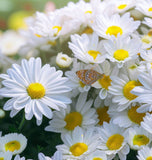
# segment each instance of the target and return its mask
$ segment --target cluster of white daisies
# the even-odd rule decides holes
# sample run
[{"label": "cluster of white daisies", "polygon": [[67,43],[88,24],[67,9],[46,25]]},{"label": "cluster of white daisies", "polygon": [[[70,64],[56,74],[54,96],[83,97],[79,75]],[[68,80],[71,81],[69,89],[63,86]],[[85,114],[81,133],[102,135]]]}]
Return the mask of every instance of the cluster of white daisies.
[{"label": "cluster of white daisies", "polygon": [[[34,16],[27,19],[28,29],[21,32],[22,36],[24,35],[24,44],[19,50],[19,55],[30,59],[28,60],[24,59],[19,62],[7,70],[7,74],[1,74],[2,84],[0,91],[0,96],[10,98],[5,104],[3,108],[6,111],[10,111],[10,117],[14,117],[20,111],[24,109],[26,119],[31,120],[33,116],[36,118],[37,125],[41,125],[44,116],[51,119],[45,131],[60,133],[63,144],[56,146],[57,151],[52,158],[55,160],[110,160],[115,159],[126,160],[130,150],[137,150],[137,160],[152,160],[152,97],[152,29],[152,0],[92,0],[88,3],[81,0],[77,3],[70,2],[66,7],[51,12],[43,13],[37,12]],[[50,64],[42,64],[42,60],[38,56],[43,57],[43,52],[47,51],[51,53],[54,47],[59,48],[58,52],[53,58],[49,57],[45,57],[46,59],[50,58]],[[19,144],[21,149],[23,145],[16,140],[8,140],[5,146],[5,151],[9,147],[17,153]],[[39,160],[50,160],[52,159],[39,152]],[[67,53],[62,53],[61,46],[69,47]],[[0,152],[0,159],[5,160],[5,155]],[[3,62],[8,59],[4,55]],[[54,65],[60,68],[56,69]],[[77,74],[80,70],[81,74]],[[3,55],[3,50],[1,49]]]}]

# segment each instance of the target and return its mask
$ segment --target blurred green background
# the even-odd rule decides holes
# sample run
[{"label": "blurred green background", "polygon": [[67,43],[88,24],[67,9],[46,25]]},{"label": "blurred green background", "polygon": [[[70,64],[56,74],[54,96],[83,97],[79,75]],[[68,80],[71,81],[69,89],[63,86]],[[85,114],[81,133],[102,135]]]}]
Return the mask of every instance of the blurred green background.
[{"label": "blurred green background", "polygon": [[[11,15],[16,12],[19,11],[23,11],[27,12],[31,15],[33,13],[35,13],[35,11],[39,11],[43,12],[45,7],[45,5],[47,2],[51,2],[48,0],[0,0],[0,30],[4,30],[9,29],[8,21]],[[60,8],[66,5],[70,0],[50,0],[55,3],[56,8]],[[71,0],[74,2],[78,2],[78,0]]]}]

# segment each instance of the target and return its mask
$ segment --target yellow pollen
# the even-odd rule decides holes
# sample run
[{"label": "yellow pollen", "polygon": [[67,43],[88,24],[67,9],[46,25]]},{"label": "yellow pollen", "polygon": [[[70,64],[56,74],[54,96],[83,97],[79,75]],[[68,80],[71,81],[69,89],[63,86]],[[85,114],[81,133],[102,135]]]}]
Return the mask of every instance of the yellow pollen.
[{"label": "yellow pollen", "polygon": [[148,157],[147,156],[146,160],[152,160],[152,156]]},{"label": "yellow pollen", "polygon": [[86,11],[85,10],[85,14],[90,13],[88,14],[92,14],[92,11],[88,11],[90,10]]},{"label": "yellow pollen", "polygon": [[63,128],[66,128],[68,130],[72,130],[77,126],[81,126],[82,122],[82,118],[83,118],[81,114],[78,112],[74,112],[67,114],[64,120],[66,122],[66,126]]},{"label": "yellow pollen", "polygon": [[35,36],[37,36],[39,38],[43,37],[42,36],[38,34],[35,34]]},{"label": "yellow pollen", "polygon": [[127,4],[121,4],[123,5],[120,5],[116,8],[120,9],[123,9],[127,7]]},{"label": "yellow pollen", "polygon": [[109,76],[107,76],[104,74],[102,78],[98,80],[98,81],[102,87],[103,88],[107,90],[108,90],[108,87],[111,86],[111,81],[112,81]]},{"label": "yellow pollen", "polygon": [[129,57],[129,55],[128,51],[121,49],[115,51],[113,56],[116,60],[121,61],[122,61]]},{"label": "yellow pollen", "polygon": [[54,46],[56,45],[56,41],[48,41],[47,44]]},{"label": "yellow pollen", "polygon": [[147,136],[143,135],[135,135],[133,139],[133,145],[139,145],[137,146],[147,145],[149,142],[149,138]]},{"label": "yellow pollen", "polygon": [[81,81],[79,81],[80,86],[83,88],[84,88],[85,84]]},{"label": "yellow pollen", "polygon": [[39,99],[45,96],[45,89],[43,85],[39,83],[31,83],[27,88],[28,95],[32,98],[30,99]]},{"label": "yellow pollen", "polygon": [[92,34],[93,33],[93,29],[90,27],[86,27],[84,31],[82,32],[88,34]]},{"label": "yellow pollen", "polygon": [[152,35],[152,29],[150,29],[147,35],[151,37]]},{"label": "yellow pollen", "polygon": [[143,117],[145,117],[146,113],[138,113],[137,110],[139,107],[140,106],[136,106],[134,107],[130,107],[132,108],[128,110],[128,116],[131,121],[135,123],[140,125],[141,121],[143,121]]},{"label": "yellow pollen", "polygon": [[128,68],[133,69],[134,69],[138,67],[135,65],[133,65]]},{"label": "yellow pollen", "polygon": [[131,93],[131,91],[134,87],[139,86],[141,86],[141,83],[134,80],[133,81],[129,81],[128,84],[127,82],[123,88],[123,93],[125,97],[129,100],[132,100],[136,98],[137,96]]},{"label": "yellow pollen", "polygon": [[148,10],[150,13],[152,11],[152,7],[151,6]]},{"label": "yellow pollen", "polygon": [[0,157],[0,160],[4,160],[4,158],[2,157]]},{"label": "yellow pollen", "polygon": [[57,29],[57,32],[53,35],[56,36],[57,36],[61,30],[63,28],[60,26],[53,26],[52,29]]},{"label": "yellow pollen", "polygon": [[70,147],[70,152],[73,154],[71,155],[78,156],[79,156],[86,152],[88,150],[88,146],[84,143],[77,143],[75,144]]},{"label": "yellow pollen", "polygon": [[98,123],[99,125],[103,125],[103,122],[105,122],[109,123],[110,119],[108,112],[107,114],[108,108],[109,107],[103,106],[105,107],[101,107],[96,110],[96,111],[98,115],[99,122]]},{"label": "yellow pollen", "polygon": [[98,51],[92,50],[90,50],[89,49],[88,54],[93,57],[94,60],[97,58],[98,54],[102,54]]},{"label": "yellow pollen", "polygon": [[120,148],[121,147],[124,140],[124,137],[122,135],[118,134],[113,134],[115,135],[110,136],[107,141],[106,146],[107,146],[109,150],[116,150]]},{"label": "yellow pollen", "polygon": [[19,150],[21,146],[20,143],[21,142],[15,141],[11,141],[5,144],[5,150],[7,151],[14,152],[15,150]]},{"label": "yellow pollen", "polygon": [[108,34],[113,35],[114,35],[116,38],[118,33],[120,33],[121,36],[123,32],[123,31],[119,26],[110,26],[110,28],[109,26],[106,32],[107,36]]},{"label": "yellow pollen", "polygon": [[92,159],[94,160],[104,160],[101,158],[96,157],[94,158]]}]

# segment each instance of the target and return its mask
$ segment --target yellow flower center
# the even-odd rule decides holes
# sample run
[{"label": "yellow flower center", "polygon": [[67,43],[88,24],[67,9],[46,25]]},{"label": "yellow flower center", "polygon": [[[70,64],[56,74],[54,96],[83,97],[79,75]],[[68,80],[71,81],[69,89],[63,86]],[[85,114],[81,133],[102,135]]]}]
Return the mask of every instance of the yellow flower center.
[{"label": "yellow flower center", "polygon": [[57,36],[61,30],[63,28],[60,26],[53,26],[52,29],[56,29],[57,31],[58,32],[54,33],[54,36]]},{"label": "yellow flower center", "polygon": [[88,10],[89,11],[85,11],[85,14],[88,14],[86,13],[92,14],[92,11]]},{"label": "yellow flower center", "polygon": [[122,135],[118,134],[113,134],[115,135],[110,136],[107,141],[106,146],[107,146],[109,150],[116,150],[120,148],[121,147],[124,140],[124,137]]},{"label": "yellow flower center", "polygon": [[94,158],[92,159],[94,160],[104,160],[101,158],[96,157]]},{"label": "yellow flower center", "polygon": [[152,160],[152,156],[148,157],[147,156],[146,160]]},{"label": "yellow flower center", "polygon": [[39,38],[43,37],[42,36],[38,34],[33,34]]},{"label": "yellow flower center", "polygon": [[117,8],[121,10],[122,9],[126,8],[127,6],[127,4],[121,4],[123,5],[119,5]]},{"label": "yellow flower center", "polygon": [[81,155],[88,150],[88,146],[84,143],[77,143],[75,144],[70,147],[70,151],[72,154],[72,155],[76,156],[80,156]]},{"label": "yellow flower center", "polygon": [[82,115],[78,112],[73,112],[68,114],[67,114],[64,120],[66,122],[66,126],[63,128],[66,128],[68,130],[72,130],[77,126],[81,126],[83,116],[82,118]]},{"label": "yellow flower center", "polygon": [[150,13],[152,11],[152,7],[151,6],[148,10]]},{"label": "yellow flower center", "polygon": [[88,34],[92,34],[93,33],[93,29],[90,27],[86,27],[83,32],[83,33]]},{"label": "yellow flower center", "polygon": [[141,86],[141,83],[134,80],[133,81],[129,81],[128,84],[127,82],[123,88],[123,93],[125,97],[129,100],[132,100],[136,98],[137,96],[131,93],[131,91],[134,87],[139,86]]},{"label": "yellow flower center", "polygon": [[143,43],[150,44],[148,43],[152,42],[152,40],[151,36],[147,35],[144,35],[141,40],[142,40]]},{"label": "yellow flower center", "polygon": [[106,32],[107,36],[108,34],[113,35],[114,35],[116,38],[118,33],[120,33],[121,36],[123,32],[123,31],[119,26],[110,26],[110,28],[109,26]]},{"label": "yellow flower center", "polygon": [[107,90],[108,90],[108,87],[112,85],[111,84],[112,79],[111,81],[110,76],[106,76],[105,73],[102,78],[98,80],[98,81],[102,87],[103,88]]},{"label": "yellow flower center", "polygon": [[143,121],[143,117],[145,117],[146,113],[138,113],[137,110],[139,107],[140,106],[136,106],[134,107],[130,107],[132,108],[128,110],[128,116],[131,121],[135,123],[140,125],[141,121]]},{"label": "yellow flower center", "polygon": [[103,122],[105,122],[109,123],[110,119],[108,112],[107,114],[108,108],[109,107],[103,106],[105,107],[101,107],[96,110],[96,111],[98,115],[99,122],[98,123],[99,125],[103,125]]},{"label": "yellow flower center", "polygon": [[129,57],[129,55],[128,51],[121,49],[115,51],[113,56],[116,60],[121,61],[122,61]]},{"label": "yellow flower center", "polygon": [[20,143],[21,142],[15,141],[11,141],[5,144],[5,150],[7,151],[14,152],[15,150],[19,150],[21,146]]},{"label": "yellow flower center", "polygon": [[84,88],[85,84],[81,81],[79,81],[80,86],[83,88]]},{"label": "yellow flower center", "polygon": [[0,160],[4,160],[4,158],[2,157],[0,157]]},{"label": "yellow flower center", "polygon": [[140,146],[145,145],[149,143],[149,138],[147,136],[143,135],[135,135],[133,139],[133,145],[137,145]]},{"label": "yellow flower center", "polygon": [[28,95],[32,98],[30,99],[39,99],[45,96],[45,89],[42,84],[38,83],[31,83],[27,88]]},{"label": "yellow flower center", "polygon": [[98,55],[98,54],[102,54],[98,51],[92,50],[90,50],[89,49],[88,54],[93,57],[94,61]]}]

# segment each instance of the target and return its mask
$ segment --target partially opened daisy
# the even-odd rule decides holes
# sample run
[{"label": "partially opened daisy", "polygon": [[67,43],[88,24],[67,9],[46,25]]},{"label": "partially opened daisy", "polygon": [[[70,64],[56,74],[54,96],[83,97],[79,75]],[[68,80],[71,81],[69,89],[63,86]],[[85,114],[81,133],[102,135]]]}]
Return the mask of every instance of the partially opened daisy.
[{"label": "partially opened daisy", "polygon": [[151,160],[152,158],[152,148],[150,148],[147,146],[143,147],[140,151],[139,149],[137,156],[138,160]]},{"label": "partially opened daisy", "polygon": [[44,155],[43,153],[39,153],[38,155],[38,159],[41,160],[63,160],[62,157],[62,153],[60,151],[56,151],[51,159],[50,157]]},{"label": "partially opened daisy", "polygon": [[40,124],[42,121],[42,115],[44,115],[48,118],[52,118],[52,109],[59,110],[60,110],[60,107],[65,108],[66,108],[66,104],[72,103],[71,102],[71,100],[62,93],[66,93],[72,89],[65,84],[65,83],[68,79],[64,77],[62,77],[63,72],[61,71],[56,71],[56,69],[47,64],[42,67],[41,64],[41,59],[39,58],[33,59],[35,58],[30,58],[30,60],[28,61],[24,59],[21,62],[21,66],[17,64],[13,64],[11,69],[8,69],[7,74],[1,74],[0,77],[4,79],[2,83],[4,86],[4,88],[0,89],[0,95],[4,97],[12,97],[11,99],[6,102],[4,106],[4,110],[11,110],[10,116],[12,117],[16,115],[21,109],[24,109],[25,113],[25,117],[28,121],[29,120],[33,117],[33,114],[35,116],[37,120],[37,124]]},{"label": "partially opened daisy", "polygon": [[99,42],[99,37],[94,33],[90,36],[86,35],[88,34],[83,34],[80,36],[76,34],[71,36],[71,41],[73,42],[69,42],[69,47],[72,51],[74,53],[74,57],[78,58],[80,60],[85,63],[102,63],[105,59],[105,51],[103,47],[102,41]]},{"label": "partially opened daisy", "polygon": [[78,99],[75,100],[76,102],[73,101],[73,103],[65,109],[61,109],[60,111],[54,111],[53,113],[53,117],[49,124],[45,129],[47,131],[59,132],[60,133],[64,132],[73,131],[75,127],[79,126],[86,129],[89,128],[94,127],[97,123],[98,121],[96,112],[94,108],[91,108],[93,101],[94,100],[90,99],[87,102],[87,92],[84,92],[79,95]]},{"label": "partially opened daisy", "polygon": [[[14,158],[14,160],[25,160],[25,157],[20,157],[20,155],[16,155]],[[29,159],[27,160],[31,160],[33,159]]]},{"label": "partially opened daisy", "polygon": [[131,39],[131,37],[121,36],[119,35],[117,38],[113,36],[112,36],[109,40],[105,41],[104,45],[105,49],[107,52],[107,57],[111,62],[115,62],[120,69],[123,65],[125,63],[131,60],[136,59],[137,59],[138,55],[139,52],[140,54],[141,48],[141,42],[136,39]]},{"label": "partially opened daisy", "polygon": [[124,129],[112,123],[107,124],[109,123],[104,122],[102,127],[98,127],[97,130],[100,136],[100,143],[97,148],[100,149],[106,153],[107,155],[115,157],[114,156],[117,154],[119,155],[120,160],[124,160],[129,152],[129,147],[127,143],[126,137],[126,133]]},{"label": "partially opened daisy", "polygon": [[115,14],[111,16],[109,16],[104,14],[96,17],[95,23],[93,23],[93,30],[101,37],[106,38],[104,39],[109,39],[112,35],[116,37],[117,37],[118,34],[123,35],[130,35],[139,27],[140,23],[139,21],[134,21],[133,18],[131,18],[129,13],[127,13],[120,17],[120,15],[119,14]]},{"label": "partially opened daisy", "polygon": [[8,151],[9,152],[0,152],[0,160],[11,160],[12,158],[12,153]]},{"label": "partially opened daisy", "polygon": [[21,134],[13,133],[9,133],[11,134],[8,134],[0,138],[0,151],[5,152],[9,151],[10,152],[14,155],[16,154],[20,154],[26,147],[27,143],[27,140],[25,136]]},{"label": "partially opened daisy", "polygon": [[78,160],[85,159],[85,157],[94,151],[95,151],[99,143],[99,135],[94,132],[94,128],[93,128],[86,130],[83,129],[79,127],[76,127],[74,130],[74,131],[66,133],[61,135],[62,140],[64,143],[65,144],[56,146],[57,150],[61,151],[63,155],[63,160],[71,160],[76,159]]},{"label": "partially opened daisy", "polygon": [[152,137],[150,133],[149,133],[141,127],[131,127],[133,128],[129,128],[127,132],[128,132],[127,137],[128,144],[129,144],[131,149],[138,150],[144,147],[145,146],[149,145],[152,139]]}]

